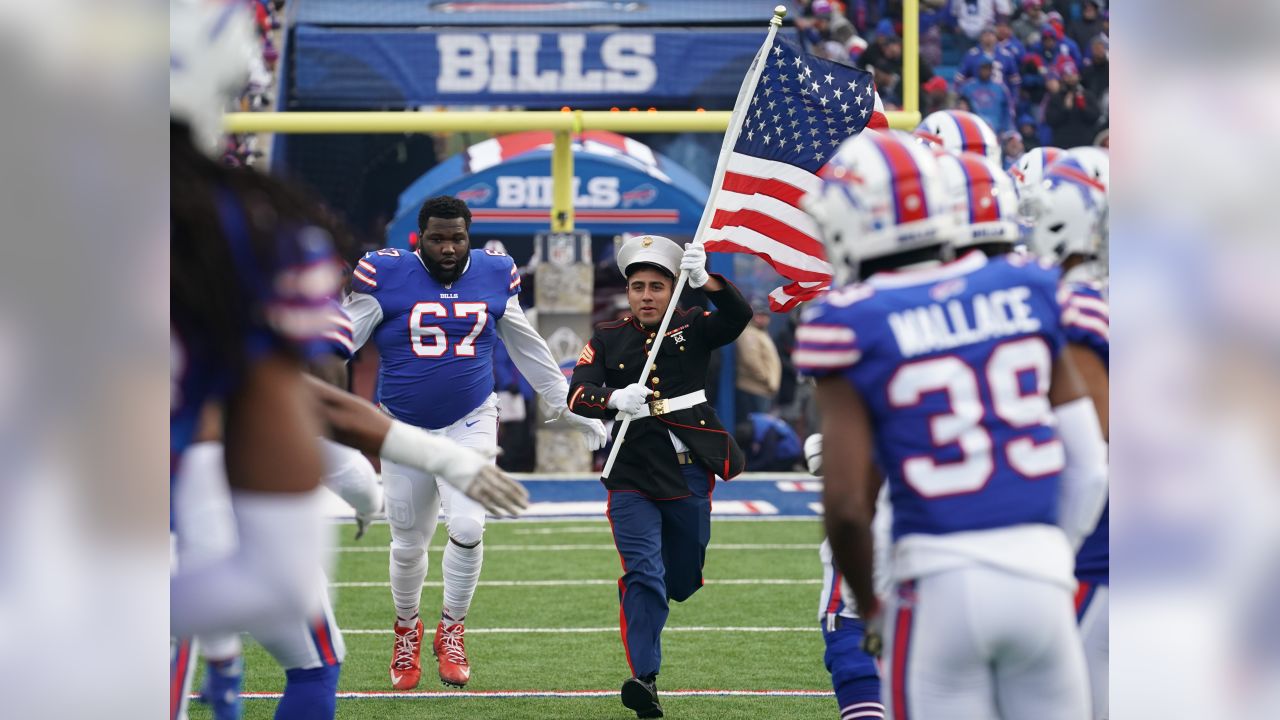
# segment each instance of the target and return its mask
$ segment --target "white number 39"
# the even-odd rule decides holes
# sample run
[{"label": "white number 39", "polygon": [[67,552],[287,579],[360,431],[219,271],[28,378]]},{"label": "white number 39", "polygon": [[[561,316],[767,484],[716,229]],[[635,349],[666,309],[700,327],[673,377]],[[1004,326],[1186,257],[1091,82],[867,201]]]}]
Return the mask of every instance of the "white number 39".
[{"label": "white number 39", "polygon": [[[931,453],[905,459],[901,468],[905,481],[923,496],[931,498],[975,492],[983,488],[993,475],[996,463],[992,437],[983,423],[985,412],[977,376],[973,369],[958,357],[950,356],[917,361],[900,367],[888,383],[889,401],[894,408],[909,408],[921,403],[926,393],[945,391],[950,411],[929,416],[930,436],[935,447],[958,445],[963,457],[953,462],[937,462]],[[1047,344],[1041,338],[1027,338],[998,345],[987,360],[984,376],[995,416],[1015,429],[1053,423],[1047,396],[1052,362]],[[1042,477],[1061,470],[1065,461],[1063,448],[1059,440],[1037,444],[1031,437],[1009,439],[1002,447],[1010,467],[1027,478]],[[1033,389],[1025,394],[1020,387],[1019,375],[1033,373]]]}]

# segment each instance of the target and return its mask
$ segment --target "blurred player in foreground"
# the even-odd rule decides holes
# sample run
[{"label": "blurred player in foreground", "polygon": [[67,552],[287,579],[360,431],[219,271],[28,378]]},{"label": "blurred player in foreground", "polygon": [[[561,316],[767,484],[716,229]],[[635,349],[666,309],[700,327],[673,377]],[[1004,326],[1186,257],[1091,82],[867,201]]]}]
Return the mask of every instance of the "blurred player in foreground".
[{"label": "blurred player in foreground", "polygon": [[[989,258],[974,252],[947,264],[956,227],[946,203],[937,159],[917,143],[887,134],[864,133],[841,146],[822,190],[803,201],[818,223],[838,281],[864,281],[832,292],[809,312],[797,336],[796,365],[816,377],[823,418],[826,524],[837,566],[844,570],[860,614],[868,624],[868,650],[877,650],[878,625],[886,625],[885,708],[896,718],[1002,717],[1080,720],[1089,716],[1088,679],[1072,608],[1074,550],[1095,526],[1106,496],[1105,446],[1093,406],[1064,347],[1057,296],[1058,274],[1022,256]],[[893,514],[893,593],[885,610],[873,591],[871,523],[878,483],[877,463],[887,475]]]},{"label": "blurred player in foreground", "polygon": [[[500,498],[494,509],[517,510],[525,501],[522,487],[488,467],[486,459],[386,418],[348,394],[307,381],[302,374],[302,360],[322,349],[340,274],[328,231],[317,220],[315,209],[281,184],[251,171],[226,169],[206,156],[217,151],[223,108],[242,91],[255,41],[245,5],[231,2],[176,2],[171,5],[171,462],[171,492],[177,501],[187,488],[178,471],[207,407],[221,406],[221,428],[211,434],[225,438],[227,450],[218,453],[226,472],[221,504],[193,499],[188,515],[208,512],[229,519],[237,546],[220,556],[190,557],[179,563],[171,582],[171,632],[177,639],[171,664],[170,715],[183,714],[194,648],[190,636],[254,629],[264,632],[307,622],[321,608],[323,594],[315,589],[316,572],[324,562],[325,534],[317,497],[321,466],[315,438],[325,424],[341,440],[443,473],[442,462],[457,470],[450,478],[481,498]],[[227,668],[235,683],[208,688],[219,717],[239,716],[237,668]],[[175,512],[172,522],[180,549],[197,534],[183,531],[186,519]],[[340,642],[327,644],[328,656],[340,661]],[[291,717],[321,717],[312,709],[301,709]],[[237,653],[238,641],[221,647]]]},{"label": "blurred player in foreground", "polygon": [[[343,305],[352,319],[354,347],[359,348],[372,337],[380,352],[379,399],[382,409],[392,417],[482,452],[496,455],[498,422],[493,363],[495,341],[500,337],[518,368],[543,399],[544,414],[553,419],[563,417],[585,436],[591,451],[604,446],[603,423],[564,413],[568,384],[546,344],[526,318],[519,303],[520,276],[513,260],[502,252],[470,249],[470,209],[457,197],[428,198],[419,214],[420,244],[415,252],[387,249],[366,254],[353,271],[352,292]],[[433,644],[441,682],[458,688],[466,685],[472,673],[464,642],[464,623],[478,583],[483,555],[484,508],[428,473],[384,456],[382,465],[387,518],[391,528],[390,577],[396,617],[390,676],[394,689],[411,690],[420,683],[420,647],[424,628],[418,614],[427,568],[427,548],[436,529],[439,510],[443,506],[449,540],[442,555],[443,605]]]}]

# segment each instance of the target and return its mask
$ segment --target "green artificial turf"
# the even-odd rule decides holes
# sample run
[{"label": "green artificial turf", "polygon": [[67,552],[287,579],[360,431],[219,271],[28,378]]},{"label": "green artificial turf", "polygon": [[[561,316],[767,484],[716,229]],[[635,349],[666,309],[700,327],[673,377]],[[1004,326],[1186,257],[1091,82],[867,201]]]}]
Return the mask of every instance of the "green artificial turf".
[{"label": "green artificial turf", "polygon": [[[452,693],[445,697],[400,698],[366,697],[338,700],[338,718],[466,718],[631,718],[614,693],[629,675],[617,628],[619,562],[604,521],[525,521],[491,524],[485,534],[485,565],[468,620],[467,646],[474,673],[466,691],[609,691],[607,697],[460,697],[437,681],[428,638],[424,642],[422,692]],[[705,572],[709,583],[685,603],[673,603],[663,643],[663,667],[658,690],[803,690],[829,693],[831,683],[822,663],[823,643],[815,621],[822,570],[816,553],[821,531],[818,519],[786,521],[716,520]],[[343,587],[341,583],[387,583],[387,526],[376,524],[359,544],[351,541],[351,526],[339,526],[340,547],[371,551],[340,552],[332,579],[336,615],[347,645],[340,692],[392,692],[388,675],[393,615],[389,586]],[[831,718],[837,711],[832,697],[664,696],[668,718]],[[246,692],[279,693],[283,688],[284,674],[262,648],[246,637]],[[430,631],[440,603],[440,551],[443,529],[433,539],[427,586],[423,590],[423,618]],[[272,718],[276,700],[246,698],[246,718]],[[191,719],[202,720],[210,715],[199,703],[191,703]],[[589,632],[528,632],[556,628],[585,629]],[[780,584],[747,584],[760,579],[782,580]],[[732,545],[779,546],[730,549]],[[555,546],[575,546],[579,549],[546,549]],[[520,632],[482,632],[510,628]]]}]

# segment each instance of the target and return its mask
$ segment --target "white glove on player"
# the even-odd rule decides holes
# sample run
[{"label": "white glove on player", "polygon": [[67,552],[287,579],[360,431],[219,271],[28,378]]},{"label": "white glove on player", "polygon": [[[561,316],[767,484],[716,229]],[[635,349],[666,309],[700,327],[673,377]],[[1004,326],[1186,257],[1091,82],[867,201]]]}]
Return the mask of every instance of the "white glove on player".
[{"label": "white glove on player", "polygon": [[608,437],[601,421],[581,416],[566,410],[561,417],[572,426],[575,430],[583,435],[589,450],[594,451],[601,449],[606,445]]},{"label": "white glove on player", "polygon": [[823,475],[823,463],[822,459],[823,437],[822,433],[816,433],[809,436],[805,441],[803,447],[803,451],[806,462],[807,469],[812,475],[820,477]]},{"label": "white glove on player", "polygon": [[461,491],[493,514],[514,516],[528,506],[528,494],[524,487],[497,468],[491,462],[496,452],[485,454],[459,445],[453,441],[398,421],[393,421],[379,454],[389,460],[433,474]]},{"label": "white glove on player", "polygon": [[652,394],[651,390],[638,383],[633,383],[612,393],[608,402],[608,407],[616,409],[628,415],[635,415],[639,413],[646,402],[647,397]]},{"label": "white glove on player", "polygon": [[709,275],[705,268],[706,262],[706,253],[701,243],[691,243],[685,249],[680,264],[680,269],[688,273],[688,285],[692,288],[699,288],[708,282]]},{"label": "white glove on player", "polygon": [[488,459],[474,451],[465,448],[464,457],[471,454],[474,458],[456,460],[447,471],[438,475],[447,482],[463,490],[466,495],[480,504],[491,514],[515,517],[528,506],[528,492],[521,484],[508,476]]}]

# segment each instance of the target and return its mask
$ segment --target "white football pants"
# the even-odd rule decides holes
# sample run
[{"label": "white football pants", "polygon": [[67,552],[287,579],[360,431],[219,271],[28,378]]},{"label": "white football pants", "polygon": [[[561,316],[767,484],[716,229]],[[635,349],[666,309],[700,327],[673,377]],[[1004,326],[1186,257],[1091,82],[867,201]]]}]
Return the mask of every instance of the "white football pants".
[{"label": "white football pants", "polygon": [[[221,443],[206,442],[193,445],[183,454],[173,498],[175,525],[177,530],[176,559],[177,566],[190,567],[194,564],[213,561],[234,553],[237,547],[235,520],[232,510]],[[321,610],[310,622],[289,623],[254,629],[252,634],[285,669],[307,669],[342,662],[345,655],[345,644],[334,617],[324,573],[317,567],[315,591],[322,597]],[[241,644],[238,634],[199,637],[199,649],[207,658],[220,659],[240,654]]]},{"label": "white football pants", "polygon": [[885,617],[885,679],[882,693],[889,718],[918,720],[1089,720],[1090,708],[1088,676],[1071,593],[1065,587],[977,564],[925,576],[896,586]]},{"label": "white football pants", "polygon": [[1093,715],[1094,720],[1106,720],[1109,716],[1109,587],[1105,585],[1098,585],[1078,613],[1080,629],[1091,686]]},{"label": "white football pants", "polygon": [[[385,510],[391,533],[389,580],[398,615],[405,618],[417,614],[428,566],[427,549],[436,529],[439,512],[443,506],[450,541],[444,551],[443,574],[445,605],[455,619],[464,618],[478,581],[482,540],[486,516],[484,508],[447,483],[418,469],[400,465],[382,458],[382,473]],[[497,448],[497,395],[491,395],[482,405],[450,426],[429,432],[447,437],[466,447],[490,453]],[[467,555],[460,559],[450,555]]]}]

